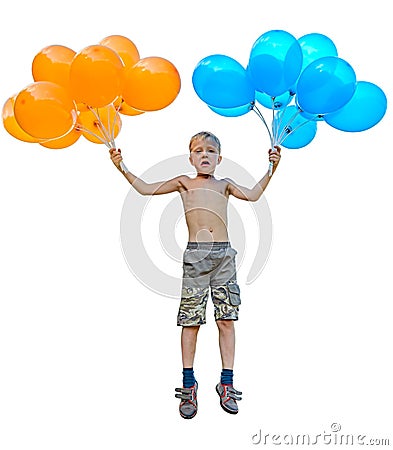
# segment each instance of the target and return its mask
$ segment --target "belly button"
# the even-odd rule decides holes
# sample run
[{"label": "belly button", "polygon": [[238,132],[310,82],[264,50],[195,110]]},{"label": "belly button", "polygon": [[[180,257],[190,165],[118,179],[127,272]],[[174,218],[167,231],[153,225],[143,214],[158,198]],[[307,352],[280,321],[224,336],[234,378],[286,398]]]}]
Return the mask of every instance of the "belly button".
[{"label": "belly button", "polygon": [[210,232],[213,232],[213,228],[211,226],[209,229]]}]

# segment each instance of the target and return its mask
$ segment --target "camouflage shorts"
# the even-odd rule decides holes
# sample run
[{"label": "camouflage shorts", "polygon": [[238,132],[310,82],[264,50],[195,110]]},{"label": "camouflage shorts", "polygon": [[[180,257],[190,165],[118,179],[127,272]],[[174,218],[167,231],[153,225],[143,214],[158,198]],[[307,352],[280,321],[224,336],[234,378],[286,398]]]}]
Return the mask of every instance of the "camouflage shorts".
[{"label": "camouflage shorts", "polygon": [[194,326],[206,323],[206,307],[210,292],[214,308],[215,320],[238,320],[240,300],[240,290],[236,280],[236,250],[232,248],[228,242],[196,243],[190,242],[183,256],[183,275],[181,300],[177,320],[178,326]]}]

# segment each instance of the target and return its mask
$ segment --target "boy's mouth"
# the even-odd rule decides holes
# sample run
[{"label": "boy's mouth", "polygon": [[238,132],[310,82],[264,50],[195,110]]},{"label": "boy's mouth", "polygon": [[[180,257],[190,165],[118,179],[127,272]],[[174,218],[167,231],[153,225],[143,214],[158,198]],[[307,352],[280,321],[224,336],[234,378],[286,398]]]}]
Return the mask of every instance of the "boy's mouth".
[{"label": "boy's mouth", "polygon": [[201,161],[201,166],[207,166],[211,164],[207,161],[203,161],[202,163]]}]

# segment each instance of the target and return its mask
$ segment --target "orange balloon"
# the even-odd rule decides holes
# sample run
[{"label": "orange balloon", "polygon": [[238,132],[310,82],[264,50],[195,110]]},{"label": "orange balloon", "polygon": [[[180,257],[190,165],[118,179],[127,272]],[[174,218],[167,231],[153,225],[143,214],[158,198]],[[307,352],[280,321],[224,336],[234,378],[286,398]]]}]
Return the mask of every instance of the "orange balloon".
[{"label": "orange balloon", "polygon": [[148,57],[140,60],[132,67],[126,70],[124,77],[124,84],[122,92],[122,96],[126,103],[136,109],[146,111],[152,111],[164,108],[174,101],[180,90],[180,76],[175,66],[166,59],[158,57]]},{"label": "orange balloon", "polygon": [[65,135],[59,138],[49,140],[38,143],[44,147],[51,149],[61,149],[66,148],[77,142],[82,135],[82,131],[78,122],[77,122],[73,129]]},{"label": "orange balloon", "polygon": [[80,102],[76,104],[77,110],[79,112],[84,112],[89,111],[89,106],[84,103]]},{"label": "orange balloon", "polygon": [[129,39],[123,36],[119,35],[112,35],[105,38],[100,41],[100,45],[106,46],[117,52],[126,68],[133,66],[140,58],[139,52],[137,48],[133,42]]},{"label": "orange balloon", "polygon": [[121,93],[123,70],[124,66],[118,54],[113,50],[108,47],[101,45],[92,45],[84,49],[75,56],[71,64],[70,73],[70,84],[73,97],[77,103],[81,102],[93,107],[102,107],[111,103]]},{"label": "orange balloon", "polygon": [[66,134],[74,127],[77,118],[76,105],[70,97],[68,91],[60,85],[51,82],[43,81],[31,83],[17,95],[15,101],[14,110],[15,118],[21,128],[27,133],[39,139],[52,139],[60,137]]},{"label": "orange balloon", "polygon": [[120,97],[118,97],[113,103],[114,107],[118,110],[120,114],[131,116],[134,116],[139,115],[144,113],[144,111],[141,111],[134,108],[130,106]]},{"label": "orange balloon", "polygon": [[60,45],[51,45],[43,49],[34,57],[32,65],[32,72],[34,81],[50,81],[59,84],[69,90],[70,88],[70,69],[71,63],[76,53],[75,51],[67,47]]},{"label": "orange balloon", "polygon": [[110,143],[111,139],[116,138],[120,131],[122,123],[120,116],[113,105],[108,105],[101,108],[95,108],[86,112],[81,112],[78,119],[81,125],[82,133],[85,138],[94,143],[100,144],[105,142]]},{"label": "orange balloon", "polygon": [[4,127],[8,133],[17,139],[26,142],[32,143],[36,143],[40,141],[39,139],[32,136],[25,132],[19,125],[15,118],[14,111],[14,107],[16,95],[9,98],[5,103],[3,107],[2,114],[3,123]]}]

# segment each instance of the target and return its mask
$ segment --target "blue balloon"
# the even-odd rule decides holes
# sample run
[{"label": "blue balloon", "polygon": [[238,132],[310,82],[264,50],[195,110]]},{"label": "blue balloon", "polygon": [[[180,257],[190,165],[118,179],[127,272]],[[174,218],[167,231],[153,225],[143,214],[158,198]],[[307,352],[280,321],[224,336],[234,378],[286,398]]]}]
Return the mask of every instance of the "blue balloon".
[{"label": "blue balloon", "polygon": [[351,98],[355,92],[356,84],[356,75],[349,63],[342,59],[337,57],[332,56],[317,59],[308,65],[300,75],[297,85],[297,102],[301,109],[311,114],[323,114],[332,112],[337,110],[344,106]]},{"label": "blue balloon", "polygon": [[279,30],[272,30],[261,35],[255,42],[252,47],[247,70],[250,74],[255,90],[265,93],[272,97],[278,96],[289,90],[295,83],[300,73],[302,65],[302,51],[300,45],[295,37],[291,34],[285,31]]},{"label": "blue balloon", "polygon": [[250,104],[239,106],[240,107],[228,108],[219,108],[209,105],[208,106],[211,110],[220,115],[226,117],[237,117],[246,114],[253,109],[253,103],[248,103]]},{"label": "blue balloon", "polygon": [[387,107],[387,99],[382,89],[376,85],[372,83],[364,81],[359,81],[356,86],[355,93],[348,103],[336,112],[324,116],[325,122],[337,129],[349,132],[358,132],[366,130],[376,125],[384,117]]},{"label": "blue balloon", "polygon": [[298,39],[300,45],[302,50],[303,58],[302,71],[306,67],[312,62],[320,58],[330,56],[338,56],[337,49],[333,41],[328,37],[322,34],[318,33],[311,33],[305,35]]},{"label": "blue balloon", "polygon": [[232,108],[242,106],[254,101],[255,97],[255,92],[250,79],[244,67],[238,62],[229,56],[223,55],[211,55],[201,60],[195,67],[192,78],[193,87],[199,98],[209,105],[219,108]]},{"label": "blue balloon", "polygon": [[289,149],[296,149],[301,148],[309,144],[313,140],[316,135],[317,129],[317,122],[312,120],[307,120],[300,115],[300,112],[295,105],[291,105],[284,110],[278,112],[273,125],[273,129],[278,128],[277,136],[279,137],[277,144]]},{"label": "blue balloon", "polygon": [[288,91],[278,96],[274,97],[269,96],[268,94],[257,91],[255,93],[255,99],[262,105],[267,108],[277,110],[281,109],[288,105],[292,100],[294,94]]}]

